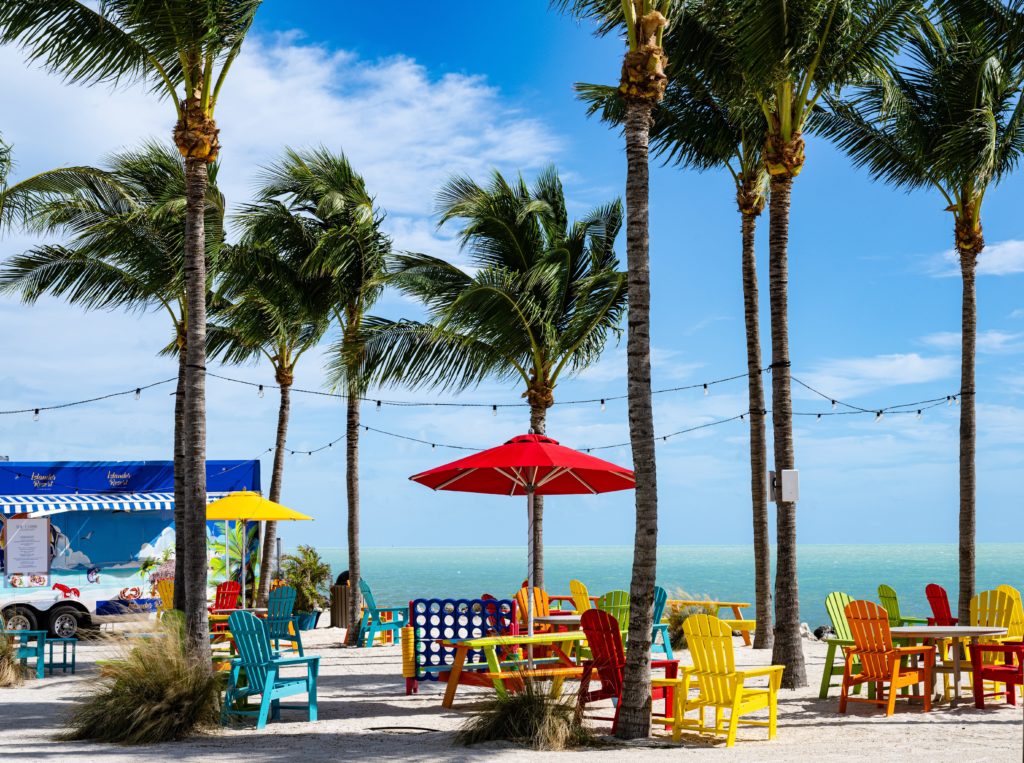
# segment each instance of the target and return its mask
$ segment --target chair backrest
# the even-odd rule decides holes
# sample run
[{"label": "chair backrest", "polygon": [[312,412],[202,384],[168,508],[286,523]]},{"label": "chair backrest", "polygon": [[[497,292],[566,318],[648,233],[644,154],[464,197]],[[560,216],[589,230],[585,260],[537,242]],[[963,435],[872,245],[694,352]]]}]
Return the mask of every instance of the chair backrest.
[{"label": "chair backrest", "polygon": [[861,600],[856,600],[848,603],[845,609],[846,616],[854,642],[854,649],[862,667],[862,673],[877,681],[891,680],[894,660],[899,658],[893,644],[890,629],[890,616],[886,609],[873,602]]},{"label": "chair backrest", "polygon": [[267,618],[268,624],[272,622],[277,623],[283,621],[287,623],[292,619],[297,593],[296,589],[289,586],[281,586],[270,591],[267,602]]},{"label": "chair backrest", "polygon": [[621,695],[625,657],[622,638],[618,621],[609,613],[599,609],[590,609],[582,614],[580,626],[586,635],[587,644],[591,652],[594,668],[599,673],[603,687],[611,688]]},{"label": "chair backrest", "polygon": [[1011,599],[1012,605],[1012,613],[1007,635],[1011,640],[1018,641],[1024,639],[1024,603],[1022,599],[1021,593],[1018,589],[1006,584],[998,586],[996,590],[1003,592]]},{"label": "chair backrest", "polygon": [[243,611],[236,611],[229,614],[228,625],[242,665],[245,669],[249,685],[262,688],[266,684],[267,668],[272,660],[272,655],[267,627],[265,623],[251,613]]},{"label": "chair backrest", "polygon": [[933,583],[926,586],[925,592],[933,615],[933,624],[937,626],[953,626],[955,619],[952,614],[949,603],[947,591],[941,586]]},{"label": "chair backrest", "polygon": [[899,604],[897,595],[894,589],[887,585],[882,584],[878,586],[878,594],[880,603],[888,615],[890,627],[899,627],[902,623]]},{"label": "chair backrest", "polygon": [[[534,617],[545,617],[550,615],[550,601],[548,593],[539,587],[534,587],[533,592],[533,613]],[[529,588],[520,588],[516,593],[515,598],[520,622],[526,623],[528,619],[529,599]]]},{"label": "chair backrest", "polygon": [[630,599],[628,592],[620,590],[606,592],[598,599],[597,608],[612,615],[618,622],[620,631],[624,633],[628,631],[629,623]]},{"label": "chair backrest", "polygon": [[974,626],[1000,628],[1005,628],[1009,631],[1013,618],[1015,602],[1006,592],[996,589],[978,592],[970,601],[970,624]]},{"label": "chair backrest", "polygon": [[241,585],[238,581],[229,580],[219,584],[216,589],[214,609],[235,609],[238,605],[238,601],[241,590]]},{"label": "chair backrest", "polygon": [[572,596],[576,613],[582,615],[582,613],[592,608],[592,604],[589,597],[589,592],[586,585],[578,580],[574,579],[570,581],[570,592]]},{"label": "chair backrest", "polygon": [[655,586],[654,591],[654,595],[652,623],[655,625],[659,624],[662,620],[668,599],[668,595],[666,590],[659,586]]},{"label": "chair backrest", "polygon": [[373,594],[366,580],[360,579],[359,586],[364,606],[374,614],[377,610],[377,606]]},{"label": "chair backrest", "polygon": [[160,578],[156,580],[157,594],[161,601],[159,609],[162,612],[168,612],[173,610],[174,590],[174,578]]},{"label": "chair backrest", "polygon": [[708,614],[692,614],[683,623],[683,629],[694,666],[698,672],[698,682],[701,698],[706,699],[713,704],[732,703],[735,682],[732,676],[735,670],[734,650],[731,627],[716,617]]},{"label": "chair backrest", "polygon": [[853,599],[849,594],[842,592],[832,592],[826,598],[825,603],[826,609],[831,620],[833,629],[838,639],[847,640],[853,639],[846,616],[845,608]]}]

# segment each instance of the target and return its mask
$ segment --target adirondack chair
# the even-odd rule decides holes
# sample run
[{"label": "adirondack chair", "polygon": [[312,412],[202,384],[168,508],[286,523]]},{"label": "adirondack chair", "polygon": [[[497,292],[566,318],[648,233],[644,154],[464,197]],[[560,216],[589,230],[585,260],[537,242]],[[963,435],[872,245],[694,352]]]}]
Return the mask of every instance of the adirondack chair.
[{"label": "adirondack chair", "polygon": [[[528,623],[529,601],[528,587],[521,587],[515,594],[516,607],[519,620],[520,631],[526,634]],[[538,586],[533,588],[533,614],[535,618],[549,616],[551,612],[549,594]],[[534,633],[547,633],[553,631],[553,625],[534,624]]]},{"label": "adirondack chair", "polygon": [[[827,697],[833,676],[842,674],[845,663],[845,651],[854,646],[853,636],[846,618],[845,607],[853,600],[851,596],[843,592],[832,592],[826,597],[825,605],[836,636],[826,639],[827,649],[819,695],[820,700]],[[854,687],[854,693],[859,693],[862,688],[858,685]],[[873,692],[874,686],[869,684],[869,692]]]},{"label": "adirondack chair", "polygon": [[230,580],[220,583],[216,588],[214,604],[208,607],[209,611],[222,610],[232,610],[237,608],[241,589],[240,583],[236,581]]},{"label": "adirondack chair", "polygon": [[[235,611],[229,615],[229,626],[240,656],[232,661],[221,717],[222,725],[233,715],[257,717],[256,729],[263,729],[269,719],[279,720],[281,708],[292,709],[302,707],[280,705],[281,698],[304,694],[308,697],[308,720],[317,721],[317,683],[320,657],[304,657],[282,658],[273,656],[269,642],[270,636],[265,623],[247,611]],[[282,670],[295,666],[306,666],[306,676],[297,678],[281,676]],[[248,709],[247,700],[257,695],[261,697],[259,710]]]},{"label": "adirondack chair", "polygon": [[572,579],[569,585],[575,608],[575,613],[579,615],[592,608],[592,603],[589,596],[589,592],[586,585],[578,580]]},{"label": "adirondack chair", "polygon": [[[971,599],[969,608],[970,624],[975,626],[1007,629],[1007,636],[978,639],[981,644],[996,644],[1010,641],[1009,635],[1013,622],[1016,606],[1014,599],[1003,590],[993,589],[979,592]],[[979,693],[984,693],[985,687],[973,683],[974,669],[973,656],[968,661],[961,663],[962,669],[971,671],[973,689]],[[982,651],[981,656],[987,661],[1000,661],[997,656],[989,656],[997,653]]]},{"label": "adirondack chair", "polygon": [[267,613],[265,621],[274,650],[279,650],[281,641],[290,643],[300,656],[304,656],[300,632],[293,614],[297,593],[293,587],[287,586],[281,586],[270,590],[267,603]]},{"label": "adirondack chair", "polygon": [[[844,608],[854,642],[853,648],[847,650],[845,667],[840,699],[839,712],[845,713],[849,701],[885,705],[887,716],[893,716],[898,690],[923,683],[922,699],[925,713],[931,710],[931,692],[935,650],[933,646],[894,646],[890,630],[890,615],[884,608],[870,601],[852,601]],[[849,697],[851,688],[862,683],[876,684],[876,698]],[[921,660],[921,666],[908,664],[913,656]],[[888,695],[883,697],[883,686],[889,684]],[[859,670],[854,669],[854,660],[859,660]]]},{"label": "adirondack chair", "polygon": [[[363,616],[360,622],[357,642],[357,646],[373,646],[376,635],[390,632],[394,633],[394,640],[396,644],[401,642],[401,628],[408,624],[408,607],[377,607],[372,592],[369,586],[364,580],[360,580],[359,584],[364,606]],[[384,621],[380,615],[390,613],[391,621]]]},{"label": "adirondack chair", "polygon": [[883,584],[878,586],[878,592],[879,600],[888,615],[890,627],[896,627],[913,625],[918,624],[922,625],[927,624],[927,618],[907,616],[901,614],[898,598],[896,592],[888,585]]},{"label": "adirondack chair", "polygon": [[[1024,643],[971,643],[970,648],[975,704],[977,708],[984,709],[986,697],[1003,696],[1010,705],[1016,705],[1016,685],[1024,686]],[[985,692],[985,681],[993,682],[996,690],[992,692]],[[998,690],[1000,685],[1004,686],[1004,690]]]},{"label": "adirondack chair", "polygon": [[1012,642],[1019,642],[1024,641],[1024,603],[1022,600],[1021,592],[1017,589],[1009,585],[1004,584],[998,586],[996,590],[1005,594],[1011,599],[1012,605],[1012,613],[1008,630],[1005,640]]},{"label": "adirondack chair", "polygon": [[156,589],[160,602],[157,613],[158,619],[162,619],[169,613],[173,611],[174,591],[174,578],[160,578],[156,580]]},{"label": "adirondack chair", "polygon": [[613,616],[619,624],[623,642],[626,642],[629,624],[630,606],[630,597],[628,592],[620,590],[615,590],[603,594],[598,600],[596,608]]},{"label": "adirondack chair", "polygon": [[668,598],[668,594],[663,587],[656,586],[654,590],[654,596],[652,638],[651,653],[657,652],[665,654],[667,659],[673,659],[673,653],[670,640],[668,624],[662,622]]},{"label": "adirondack chair", "polygon": [[[624,678],[625,654],[618,621],[609,613],[599,609],[589,609],[581,617],[581,628],[586,635],[591,655],[590,659],[584,660],[576,712],[578,719],[582,719],[585,707],[589,703],[611,698],[615,704],[614,717],[594,718],[598,720],[612,720],[612,734],[617,726],[619,707]],[[652,700],[665,699],[665,717],[671,717],[674,713],[672,685],[657,686],[657,678],[652,689]],[[666,678],[674,679],[679,671],[678,660],[651,660],[651,669],[664,669]],[[596,673],[600,680],[600,688],[591,689],[591,682]]]},{"label": "adirondack chair", "polygon": [[933,616],[927,620],[927,625],[946,626],[958,625],[958,619],[952,615],[946,590],[942,586],[933,583],[926,586],[926,596],[932,610]]},{"label": "adirondack chair", "polygon": [[[694,665],[699,694],[695,699],[686,698],[683,713],[696,708],[700,715],[696,730],[703,733],[726,734],[726,747],[734,746],[739,725],[767,727],[769,740],[775,739],[777,727],[777,696],[785,666],[777,665],[741,670],[736,669],[731,626],[714,616],[702,614],[688,616],[682,625]],[[765,709],[769,710],[769,721],[742,720],[742,716]],[[748,679],[768,677],[768,688],[754,688],[746,686]],[[704,711],[713,707],[715,714],[714,726],[710,728],[704,725]],[[729,710],[728,729],[724,728],[723,710]],[[674,737],[679,735],[674,728]]]}]

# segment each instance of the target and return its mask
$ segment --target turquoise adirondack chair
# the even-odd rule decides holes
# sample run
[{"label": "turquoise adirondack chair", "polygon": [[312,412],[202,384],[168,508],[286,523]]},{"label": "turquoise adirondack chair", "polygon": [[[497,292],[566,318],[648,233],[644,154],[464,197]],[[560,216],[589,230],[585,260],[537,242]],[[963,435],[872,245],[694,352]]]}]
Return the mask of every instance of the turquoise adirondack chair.
[{"label": "turquoise adirondack chair", "polygon": [[[255,716],[257,720],[256,729],[265,728],[268,719],[279,720],[280,708],[297,709],[302,705],[280,705],[280,698],[303,694],[308,696],[308,717],[311,722],[317,720],[317,682],[320,657],[301,657],[285,658],[275,657],[270,646],[270,637],[266,624],[249,612],[235,611],[229,616],[229,628],[240,656],[232,661],[224,703],[222,707],[221,722],[226,723],[230,715]],[[295,666],[306,666],[305,677],[285,677],[281,675],[282,669]],[[248,709],[248,699],[257,695],[261,697],[259,710]]]},{"label": "turquoise adirondack chair", "polygon": [[[408,607],[377,607],[371,589],[364,580],[360,580],[359,585],[363,600],[364,609],[363,616],[360,622],[357,646],[373,646],[376,635],[393,631],[395,644],[400,643],[401,635],[401,629],[408,624]],[[386,622],[382,620],[381,613],[391,613],[392,619]]]},{"label": "turquoise adirondack chair", "polygon": [[266,623],[269,636],[275,650],[279,650],[281,641],[290,643],[300,656],[304,656],[300,633],[293,614],[297,593],[295,589],[289,586],[282,586],[270,591],[268,599]]},{"label": "turquoise adirondack chair", "polygon": [[667,590],[657,585],[654,590],[654,594],[652,639],[651,652],[663,652],[668,660],[674,659],[670,640],[668,624],[662,622],[668,598]]}]

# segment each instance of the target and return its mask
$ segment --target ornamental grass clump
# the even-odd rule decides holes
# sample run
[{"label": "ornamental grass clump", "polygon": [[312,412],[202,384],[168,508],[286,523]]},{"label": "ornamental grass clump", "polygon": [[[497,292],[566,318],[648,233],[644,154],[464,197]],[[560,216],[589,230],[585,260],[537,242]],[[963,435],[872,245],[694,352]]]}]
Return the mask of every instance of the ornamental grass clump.
[{"label": "ornamental grass clump", "polygon": [[25,669],[17,656],[18,646],[11,637],[0,637],[0,687],[11,687],[20,685],[25,679]]},{"label": "ornamental grass clump", "polygon": [[[688,649],[687,639],[683,629],[683,624],[688,617],[695,614],[717,615],[717,609],[709,604],[707,605],[690,605],[686,606],[670,605],[668,612],[669,637],[673,650]],[[710,602],[709,597],[693,597],[683,591],[677,591],[674,598],[685,600],[698,600],[702,598]]]},{"label": "ornamental grass clump", "polygon": [[522,691],[488,700],[481,712],[465,722],[456,735],[456,741],[466,746],[493,741],[508,741],[537,750],[556,751],[587,746],[594,743],[593,734],[576,715],[576,704],[573,696],[551,696],[550,683],[533,680],[524,676]]},{"label": "ornamental grass clump", "polygon": [[147,744],[177,740],[214,727],[219,721],[223,676],[212,672],[209,663],[197,662],[187,650],[182,618],[165,617],[154,637],[139,637],[117,658],[103,663],[93,692],[80,703],[68,722],[68,729],[60,738],[66,740],[94,740],[125,744]]}]

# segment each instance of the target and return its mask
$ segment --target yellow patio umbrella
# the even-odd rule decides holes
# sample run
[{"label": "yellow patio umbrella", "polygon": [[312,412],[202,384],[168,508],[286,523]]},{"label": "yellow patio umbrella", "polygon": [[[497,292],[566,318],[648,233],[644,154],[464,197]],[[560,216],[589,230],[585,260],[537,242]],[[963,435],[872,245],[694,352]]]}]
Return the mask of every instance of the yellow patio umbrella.
[{"label": "yellow patio umbrella", "polygon": [[[265,498],[255,491],[235,491],[207,505],[206,519],[212,521],[260,521],[289,521],[312,520],[313,518]],[[246,602],[246,555],[247,545],[243,531],[242,548],[242,602]],[[226,544],[226,571],[230,572],[227,554],[227,540]]]}]

